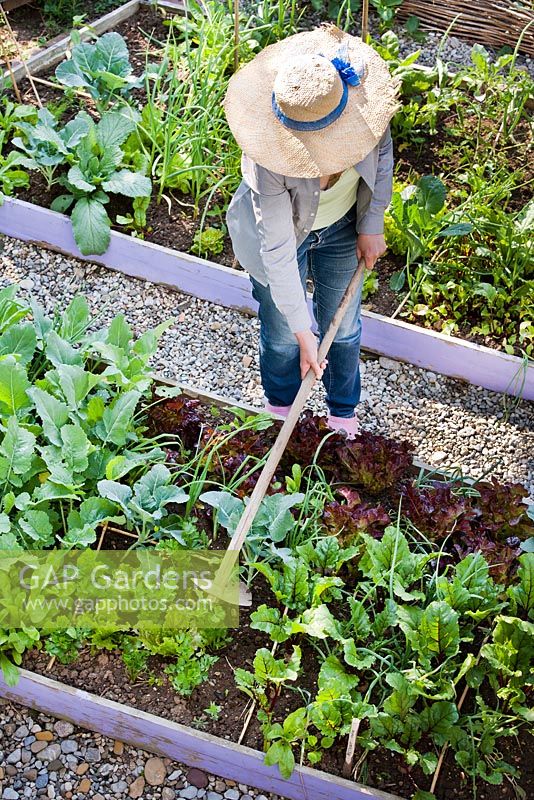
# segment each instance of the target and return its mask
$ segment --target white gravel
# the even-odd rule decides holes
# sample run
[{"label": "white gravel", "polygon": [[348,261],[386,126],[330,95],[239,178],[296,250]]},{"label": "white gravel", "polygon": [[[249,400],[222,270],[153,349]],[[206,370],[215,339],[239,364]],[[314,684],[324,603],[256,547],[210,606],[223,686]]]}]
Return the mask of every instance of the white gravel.
[{"label": "white gravel", "polygon": [[189,767],[124,744],[96,733],[77,728],[71,724],[8,702],[0,697],[0,799],[5,800],[22,800],[26,798],[42,798],[46,800],[130,800],[136,798],[144,800],[265,800],[284,800],[273,794],[266,795],[254,788]]},{"label": "white gravel", "polygon": [[[93,311],[101,314],[102,324],[122,310],[137,333],[171,317],[175,323],[163,338],[154,366],[155,370],[168,377],[261,407],[263,395],[259,377],[257,354],[258,320],[185,295],[170,289],[136,279],[4,237],[0,257],[0,284],[19,282],[22,295],[30,291],[50,311],[56,303],[65,306],[78,291],[86,295]],[[363,392],[359,413],[364,429],[396,438],[406,438],[413,442],[421,459],[436,466],[461,469],[475,478],[487,474],[506,480],[523,482],[534,499],[534,404],[513,399],[389,359],[365,357],[362,380]],[[325,410],[322,387],[317,387],[309,405],[322,414]]]}]

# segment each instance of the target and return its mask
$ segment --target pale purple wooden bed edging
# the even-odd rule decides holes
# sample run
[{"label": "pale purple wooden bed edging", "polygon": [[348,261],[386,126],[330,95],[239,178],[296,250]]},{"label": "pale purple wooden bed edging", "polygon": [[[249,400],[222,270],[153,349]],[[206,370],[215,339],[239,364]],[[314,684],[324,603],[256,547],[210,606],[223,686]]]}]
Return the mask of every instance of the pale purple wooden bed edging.
[{"label": "pale purple wooden bed edging", "polygon": [[[118,232],[112,232],[110,247],[102,256],[82,256],[75,243],[69,217],[21,200],[6,199],[0,210],[0,232],[13,237],[40,244],[68,255],[118,270],[132,276],[167,285],[205,300],[249,313],[255,313],[258,307],[251,295],[250,283],[245,273],[178,251],[140,240]],[[521,396],[529,400],[534,400],[534,363],[524,364],[520,358],[498,351],[364,310],[362,348],[498,392]]]},{"label": "pale purple wooden bed edging", "polygon": [[48,714],[66,719],[77,725],[186,764],[198,767],[209,773],[295,800],[403,800],[396,796],[366,787],[311,768],[297,767],[287,781],[281,777],[277,767],[268,767],[263,762],[263,753],[219,738],[66,685],[46,677],[22,669],[19,681],[15,687],[7,687],[0,670],[0,696]]}]

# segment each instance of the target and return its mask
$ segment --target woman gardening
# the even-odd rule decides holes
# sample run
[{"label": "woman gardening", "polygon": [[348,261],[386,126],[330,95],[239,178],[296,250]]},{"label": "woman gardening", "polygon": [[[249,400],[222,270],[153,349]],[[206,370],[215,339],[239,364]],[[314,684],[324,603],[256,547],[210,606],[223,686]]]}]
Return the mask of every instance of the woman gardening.
[{"label": "woman gardening", "polygon": [[329,427],[354,437],[359,429],[355,412],[360,396],[359,354],[361,331],[361,285],[345,315],[329,353],[328,362],[317,363],[317,344],[306,300],[306,283],[309,276],[313,281],[313,310],[320,338],[324,335],[362,256],[370,270],[386,249],[383,233],[384,212],[392,196],[393,157],[389,123],[397,107],[397,86],[380,55],[359,39],[328,25],[310,32],[300,33],[266,48],[232,77],[225,100],[225,109],[231,129],[242,151],[242,181],[230,204],[226,218],[236,258],[251,276],[253,295],[259,304],[260,334],[260,368],[267,410],[286,416],[309,367],[325,385]]}]

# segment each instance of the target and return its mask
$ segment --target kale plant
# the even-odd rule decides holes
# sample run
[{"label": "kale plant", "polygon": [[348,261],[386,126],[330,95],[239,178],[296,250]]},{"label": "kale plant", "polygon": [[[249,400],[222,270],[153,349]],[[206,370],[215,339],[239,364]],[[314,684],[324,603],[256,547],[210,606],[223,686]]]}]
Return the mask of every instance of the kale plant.
[{"label": "kale plant", "polygon": [[87,133],[78,143],[69,160],[71,165],[67,175],[62,175],[60,181],[68,190],[67,194],[60,195],[52,204],[52,209],[64,212],[74,203],[71,215],[74,237],[79,248],[83,255],[104,253],[109,245],[111,222],[105,208],[110,199],[108,192],[132,198],[149,197],[151,193],[151,181],[146,176],[122,167],[124,153],[121,147],[135,126],[133,115],[116,111],[106,113],[97,124],[91,121]]},{"label": "kale plant", "polygon": [[134,89],[143,86],[144,76],[133,76],[126,43],[122,36],[116,32],[108,32],[101,36],[94,44],[79,42],[72,47],[71,57],[58,65],[55,72],[56,79],[67,88],[79,88],[89,93],[100,113],[104,112],[113,104],[126,101]]}]

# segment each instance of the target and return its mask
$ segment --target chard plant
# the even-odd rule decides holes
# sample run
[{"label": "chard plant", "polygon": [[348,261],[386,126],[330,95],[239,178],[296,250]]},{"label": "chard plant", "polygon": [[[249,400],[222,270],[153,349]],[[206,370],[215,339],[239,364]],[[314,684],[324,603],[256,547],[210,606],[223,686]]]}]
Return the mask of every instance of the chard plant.
[{"label": "chard plant", "polygon": [[[318,692],[284,719],[261,715],[267,763],[277,764],[285,777],[290,775],[297,758],[317,764],[324,751],[349,732],[353,718],[361,720],[358,742],[362,750],[361,763],[366,753],[380,746],[402,755],[408,765],[418,764],[429,777],[437,768],[439,751],[447,742],[461,768],[473,779],[499,784],[517,771],[499,753],[499,739],[514,735],[533,715],[527,704],[529,671],[534,645],[532,598],[534,555],[528,552],[520,556],[517,577],[508,589],[493,580],[483,555],[473,552],[451,567],[445,554],[420,537],[410,541],[399,525],[389,526],[379,540],[362,533],[349,548],[343,548],[334,535],[298,548],[299,563],[285,560],[263,567],[278,605],[262,605],[251,615],[251,627],[264,632],[274,642],[313,646],[319,662]],[[313,594],[313,583],[326,575],[337,580],[336,589]],[[474,695],[473,711],[462,707],[462,688]]]}]

